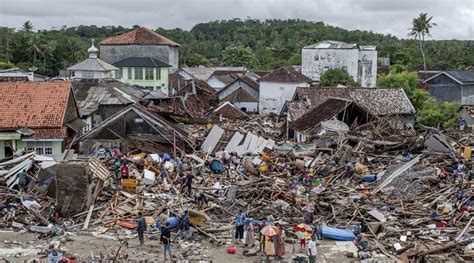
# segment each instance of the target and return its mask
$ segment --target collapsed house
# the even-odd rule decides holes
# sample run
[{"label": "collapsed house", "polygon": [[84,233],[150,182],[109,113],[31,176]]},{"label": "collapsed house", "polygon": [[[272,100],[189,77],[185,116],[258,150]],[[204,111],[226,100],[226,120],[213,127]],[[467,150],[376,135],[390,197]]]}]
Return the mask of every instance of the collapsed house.
[{"label": "collapsed house", "polygon": [[[312,109],[321,105],[327,100],[331,98],[338,98],[352,101],[377,117],[390,117],[392,121],[392,125],[399,129],[403,129],[407,127],[413,127],[415,119],[415,110],[409,99],[403,89],[387,88],[351,88],[347,87],[339,88],[335,87],[315,88],[310,88],[300,87],[297,88],[291,101],[286,102],[280,113],[280,116],[286,116],[288,126],[291,127],[291,123],[297,120]],[[294,138],[294,131],[290,128],[287,131],[289,138]]]},{"label": "collapsed house", "polygon": [[186,152],[187,149],[193,149],[194,145],[192,141],[188,139],[188,135],[185,131],[139,104],[132,104],[105,120],[85,134],[77,138],[79,155],[84,156],[95,153],[99,146],[111,148],[118,147],[124,151],[127,151],[139,148],[154,152],[159,151],[163,151],[174,152],[179,151]]},{"label": "collapsed house", "polygon": [[12,156],[16,152],[22,150],[35,151],[39,154],[57,158],[62,158],[63,151],[76,135],[80,134],[81,130],[84,125],[83,121],[79,119],[78,111],[76,105],[75,98],[70,82],[6,82],[0,84],[0,159],[6,157]]},{"label": "collapsed house", "polygon": [[294,135],[293,139],[297,142],[307,142],[313,136],[323,131],[330,131],[347,132],[350,126],[365,124],[378,118],[364,108],[352,101],[334,98],[330,98],[318,106],[313,108],[295,121],[291,123],[290,128],[294,131]]},{"label": "collapsed house", "polygon": [[84,120],[86,124],[82,132],[87,132],[97,125],[117,112],[132,104],[143,101],[144,97],[151,92],[124,83],[117,80],[109,79],[82,79],[73,81],[72,85],[77,102],[80,118]]},{"label": "collapsed house", "polygon": [[196,81],[192,81],[182,88],[175,96],[162,98],[158,98],[150,100],[152,103],[148,105],[156,112],[164,115],[178,122],[189,123],[200,123],[198,122],[206,123],[208,115],[215,106],[217,106],[217,100],[216,91],[205,82],[200,80]]},{"label": "collapsed house", "polygon": [[257,81],[246,75],[239,75],[236,79],[218,91],[217,94],[219,101],[219,103],[228,102],[232,103],[235,106],[245,112],[258,113],[259,103],[259,84]]}]

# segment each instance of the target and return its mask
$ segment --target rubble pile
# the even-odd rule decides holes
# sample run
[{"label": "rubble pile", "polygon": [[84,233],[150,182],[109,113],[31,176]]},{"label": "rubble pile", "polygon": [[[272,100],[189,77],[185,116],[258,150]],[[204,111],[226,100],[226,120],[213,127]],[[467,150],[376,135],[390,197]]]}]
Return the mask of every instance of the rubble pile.
[{"label": "rubble pile", "polygon": [[[57,208],[59,198],[68,199],[68,193],[61,193],[61,197],[52,195],[51,187],[41,187],[39,171],[55,167],[29,167],[30,183],[25,191],[4,182],[1,188],[3,217],[0,226],[37,232],[43,235],[61,235],[66,232],[83,233],[110,239],[122,240],[136,237],[137,218],[142,211],[148,226],[147,237],[157,238],[160,227],[167,222],[176,230],[184,213],[188,213],[192,228],[188,232],[173,231],[173,240],[181,246],[179,258],[208,259],[205,253],[188,253],[203,250],[208,246],[223,246],[233,240],[235,227],[234,222],[237,212],[244,211],[247,221],[257,225],[278,223],[286,230],[286,242],[297,243],[294,226],[306,221],[305,206],[311,202],[315,207],[313,224],[322,231],[322,237],[337,240],[355,240],[359,249],[358,256],[399,260],[472,260],[473,235],[471,202],[474,167],[471,160],[470,143],[473,138],[470,134],[453,132],[445,135],[435,131],[416,132],[412,129],[392,130],[384,119],[351,129],[349,133],[325,132],[313,137],[313,144],[301,145],[281,140],[285,124],[268,117],[257,117],[247,122],[223,123],[210,127],[194,125],[187,128],[198,137],[206,133],[201,149],[191,153],[178,152],[173,158],[171,152],[154,153],[137,150],[120,155],[113,153],[91,158],[81,164],[85,167],[83,176],[88,185],[83,189],[84,198],[75,200],[76,213],[71,213],[72,205],[62,201],[61,209]],[[14,160],[1,161],[0,179],[20,171],[13,164],[32,159],[33,153],[25,153]],[[127,249],[123,249],[116,255],[104,256],[100,259],[126,258]],[[125,162],[127,169],[127,178],[117,179]],[[433,134],[447,136],[450,140],[430,140]],[[191,196],[185,179],[192,175]],[[432,151],[441,147],[449,148],[448,152]],[[368,241],[366,246],[360,245],[360,239]],[[335,234],[343,228],[348,234]],[[56,173],[55,180],[63,180]]]}]

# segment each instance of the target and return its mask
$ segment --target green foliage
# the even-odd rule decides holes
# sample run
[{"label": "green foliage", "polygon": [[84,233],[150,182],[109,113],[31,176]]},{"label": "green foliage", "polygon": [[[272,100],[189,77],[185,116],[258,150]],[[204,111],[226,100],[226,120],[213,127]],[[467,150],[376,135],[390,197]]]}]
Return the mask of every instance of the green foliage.
[{"label": "green foliage", "polygon": [[456,120],[459,116],[458,109],[459,111],[459,104],[450,102],[438,103],[435,98],[430,96],[427,92],[417,87],[418,85],[417,75],[414,73],[404,71],[400,72],[400,66],[392,67],[390,74],[381,76],[377,80],[377,87],[396,88],[403,88],[408,97],[417,111],[417,122],[427,126],[437,127],[441,126],[446,128],[455,124]]},{"label": "green foliage", "polygon": [[428,17],[427,13],[420,13],[418,17],[414,18],[412,22],[412,28],[408,29],[410,30],[409,35],[414,37],[414,38],[419,40],[421,53],[422,54],[423,62],[423,67],[425,71],[427,70],[427,66],[425,54],[423,44],[424,46],[425,37],[431,37],[430,30],[430,29],[438,24],[430,22],[433,18],[432,16],[428,18]]},{"label": "green foliage", "polygon": [[193,53],[186,57],[185,56],[185,60],[181,62],[181,63],[190,67],[197,66],[208,66],[209,64],[208,60],[203,56],[199,54],[195,53]]},{"label": "green foliage", "polygon": [[0,60],[0,69],[8,69],[17,67],[15,66],[16,65],[12,63],[7,61],[8,62],[1,62]]},{"label": "green foliage", "polygon": [[335,86],[339,85],[350,86],[358,86],[358,85],[345,69],[341,68],[336,68],[338,69],[330,69],[326,70],[322,75],[321,73],[320,81],[320,85],[323,86]]},{"label": "green foliage", "polygon": [[[157,28],[157,32],[181,44],[180,52],[180,63],[198,65],[202,56],[209,61],[217,61],[217,64],[223,64],[223,51],[229,46],[233,45],[249,47],[256,56],[255,69],[264,70],[274,69],[286,65],[299,65],[301,61],[301,49],[305,46],[324,40],[334,40],[355,43],[362,45],[376,45],[380,57],[390,56],[392,64],[399,64],[405,66],[407,70],[417,70],[423,68],[423,58],[419,48],[419,41],[413,39],[402,40],[393,36],[358,30],[351,31],[328,25],[322,22],[316,22],[300,20],[279,20],[231,19],[197,24],[190,30]],[[119,26],[105,26],[85,25],[33,32],[33,24],[29,22],[24,29],[16,31],[10,28],[0,27],[0,61],[10,61],[17,65],[34,65],[39,68],[38,73],[50,76],[58,75],[58,71],[78,62],[87,56],[87,49],[92,38],[100,41],[107,37],[127,32],[132,29]],[[426,59],[427,67],[431,69],[460,69],[474,64],[474,41],[444,40],[442,41],[425,41],[423,46],[425,53],[429,54]],[[34,54],[32,43],[38,44],[39,50]],[[31,41],[32,35],[36,35],[38,39]]]},{"label": "green foliage", "polygon": [[242,66],[248,69],[254,69],[257,63],[257,58],[251,48],[240,45],[229,45],[223,52],[222,63],[226,66]]}]

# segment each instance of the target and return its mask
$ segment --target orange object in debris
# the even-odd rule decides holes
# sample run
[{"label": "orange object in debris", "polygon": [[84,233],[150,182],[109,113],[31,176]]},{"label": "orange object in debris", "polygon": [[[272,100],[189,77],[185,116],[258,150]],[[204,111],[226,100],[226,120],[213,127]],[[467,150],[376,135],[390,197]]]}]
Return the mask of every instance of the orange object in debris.
[{"label": "orange object in debris", "polygon": [[227,248],[227,253],[231,254],[235,254],[236,252],[235,248],[233,246],[229,245]]},{"label": "orange object in debris", "polygon": [[357,189],[357,190],[365,195],[369,195],[370,191],[369,193],[369,189],[365,188],[361,188]]},{"label": "orange object in debris", "polygon": [[123,179],[121,180],[122,190],[129,193],[136,193],[137,184],[137,180],[135,179]]},{"label": "orange object in debris", "polygon": [[116,223],[120,226],[131,229],[136,229],[137,227],[137,223],[128,221],[122,221],[120,220]]}]

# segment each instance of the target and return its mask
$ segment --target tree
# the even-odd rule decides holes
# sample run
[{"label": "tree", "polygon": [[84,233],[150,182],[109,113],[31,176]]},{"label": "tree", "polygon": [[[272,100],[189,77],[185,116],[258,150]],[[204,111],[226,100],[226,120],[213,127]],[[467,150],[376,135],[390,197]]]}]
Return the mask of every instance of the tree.
[{"label": "tree", "polygon": [[378,78],[377,83],[377,87],[394,88],[403,88],[407,96],[417,111],[417,116],[416,121],[421,124],[428,126],[436,127],[441,126],[446,128],[455,124],[455,122],[459,115],[458,110],[460,106],[456,103],[446,102],[442,103],[438,103],[435,98],[431,96],[425,91],[417,87],[418,81],[417,74],[405,71],[400,71],[401,67],[398,65],[393,67],[388,75],[383,75]]},{"label": "tree", "polygon": [[209,63],[207,59],[203,56],[199,54],[195,53],[191,53],[193,54],[187,56],[184,62],[184,64],[185,64],[190,67],[199,66],[207,66]]},{"label": "tree", "polygon": [[15,65],[13,63],[9,62],[0,62],[0,69],[6,69],[15,68]]},{"label": "tree", "polygon": [[418,17],[413,19],[412,23],[412,27],[408,30],[410,30],[409,35],[415,38],[416,39],[418,39],[423,60],[423,66],[425,71],[427,70],[425,53],[423,48],[425,37],[431,37],[430,30],[433,27],[437,25],[436,23],[432,23],[431,21],[433,17],[432,16],[428,18],[428,17],[427,13],[420,13]]},{"label": "tree", "polygon": [[242,66],[251,69],[255,68],[257,63],[257,58],[255,54],[251,48],[240,45],[229,45],[223,52],[222,61],[225,66]]},{"label": "tree", "polygon": [[350,86],[358,86],[358,84],[354,80],[345,69],[341,68],[337,68],[333,69],[329,69],[327,70],[321,75],[320,80],[320,86],[335,86],[339,85]]},{"label": "tree", "polygon": [[22,26],[22,30],[26,32],[32,32],[33,28],[34,28],[33,25],[31,21],[28,21],[24,22]]}]

